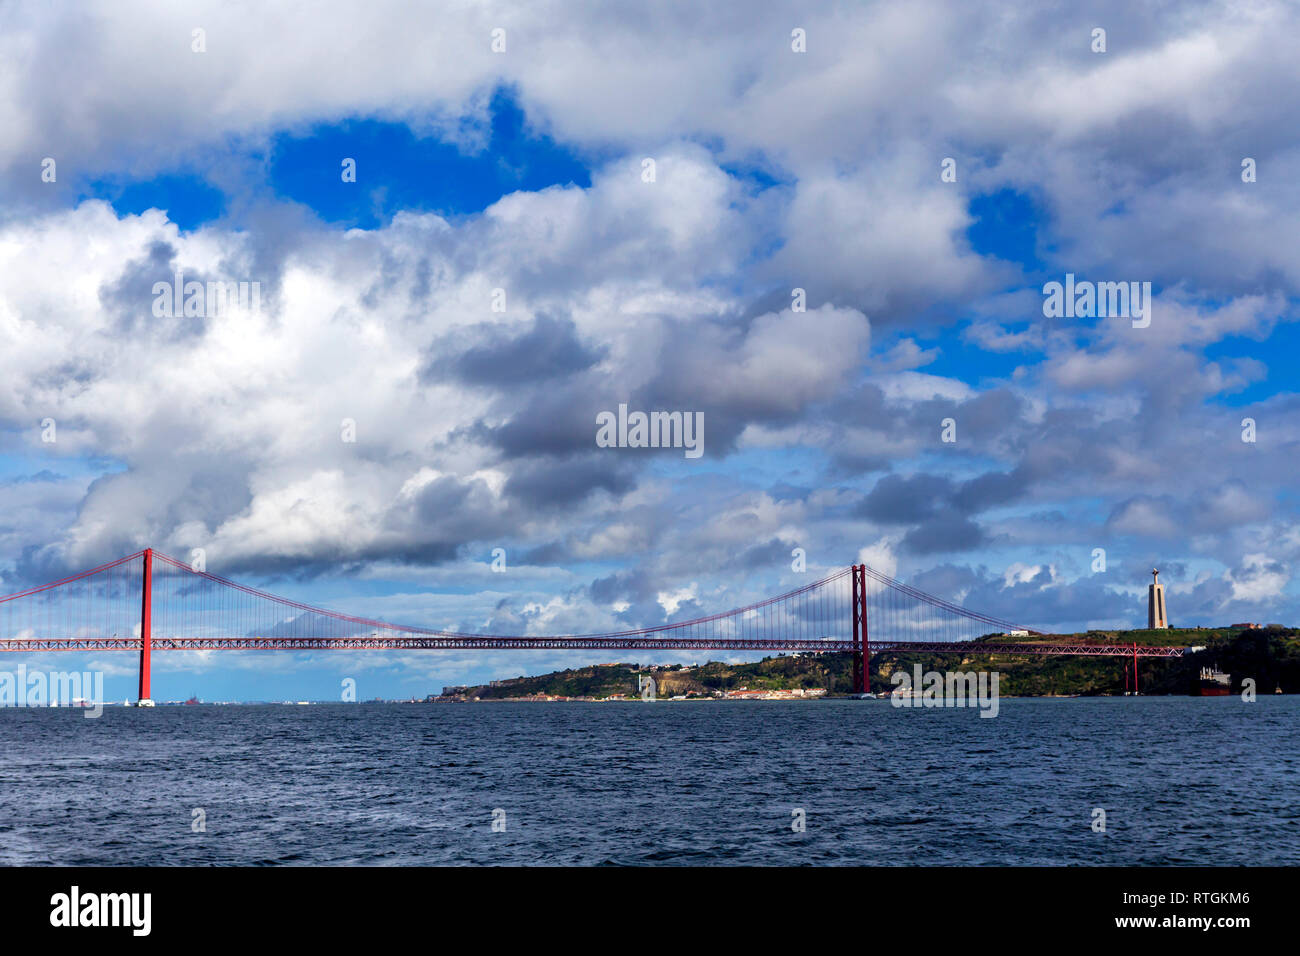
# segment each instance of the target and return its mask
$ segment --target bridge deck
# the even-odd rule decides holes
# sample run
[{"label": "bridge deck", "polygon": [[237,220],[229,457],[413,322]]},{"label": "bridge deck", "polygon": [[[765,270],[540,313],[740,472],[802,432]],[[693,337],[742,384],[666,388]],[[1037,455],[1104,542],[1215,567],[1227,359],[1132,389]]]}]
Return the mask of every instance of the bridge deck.
[{"label": "bridge deck", "polygon": [[[551,637],[461,637],[430,636],[293,638],[273,637],[172,638],[153,636],[151,644],[154,651],[183,650],[440,650],[473,649],[684,650],[811,652],[849,652],[855,650],[852,640],[745,639],[694,639],[667,637],[615,638]],[[1159,658],[1180,658],[1186,649],[1179,647],[1076,643],[1032,643],[872,641],[869,646],[871,652],[989,654],[1051,656],[1060,655]],[[141,650],[144,642],[139,638],[54,638],[0,639],[0,652]]]}]

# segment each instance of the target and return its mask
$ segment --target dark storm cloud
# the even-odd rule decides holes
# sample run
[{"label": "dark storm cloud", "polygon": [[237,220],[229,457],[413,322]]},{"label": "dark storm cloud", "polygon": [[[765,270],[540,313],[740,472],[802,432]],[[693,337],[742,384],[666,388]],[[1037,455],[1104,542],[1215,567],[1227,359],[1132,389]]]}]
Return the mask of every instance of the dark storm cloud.
[{"label": "dark storm cloud", "polygon": [[578,382],[567,382],[557,388],[541,388],[530,392],[527,402],[501,426],[478,425],[478,431],[508,459],[541,455],[566,456],[595,449],[596,415],[607,408],[607,403],[593,400],[590,390]]},{"label": "dark storm cloud", "polygon": [[964,515],[974,514],[1016,500],[1025,489],[1025,481],[1019,473],[990,472],[964,482],[955,482],[945,476],[921,473],[909,476],[892,474],[882,477],[859,504],[858,513],[875,521],[886,524],[909,524],[924,521],[946,512]]},{"label": "dark storm cloud", "polygon": [[[939,442],[941,422],[950,417],[957,423],[957,444],[943,446],[946,454],[987,454],[1001,458],[1020,455],[1037,435],[1037,427],[1026,421],[1026,401],[1008,390],[1000,388],[965,399],[937,397],[914,399],[888,396],[880,386],[870,381],[842,390],[816,410],[819,420],[836,425],[824,449],[830,457],[830,475],[841,478],[859,477],[874,472],[890,470],[901,455],[877,452],[873,449],[881,445],[913,451]],[[1009,482],[1007,487],[1027,488],[1029,471]],[[972,489],[966,493],[980,498],[992,489]]]},{"label": "dark storm cloud", "polygon": [[953,485],[950,479],[940,476],[920,474],[909,477],[888,474],[881,478],[859,506],[859,514],[881,523],[896,524],[908,524],[927,520],[948,504],[953,492]]},{"label": "dark storm cloud", "polygon": [[396,547],[397,559],[414,563],[428,562],[435,563],[451,559],[470,543],[501,538],[517,527],[519,517],[504,507],[482,479],[464,479],[451,475],[444,475],[428,483],[416,495],[412,514],[397,507],[387,515],[388,542],[376,542],[374,549],[382,553],[385,547]]},{"label": "dark storm cloud", "polygon": [[902,550],[913,555],[974,550],[987,542],[987,533],[969,516],[1015,501],[1025,491],[1025,481],[1019,473],[990,472],[964,482],[956,482],[944,476],[921,473],[909,476],[884,475],[861,501],[856,509],[858,514],[880,524],[891,525],[913,525],[901,541]]},{"label": "dark storm cloud", "polygon": [[985,542],[984,532],[976,523],[961,515],[949,513],[931,518],[908,532],[901,541],[901,549],[905,552],[919,555],[973,550]]},{"label": "dark storm cloud", "polygon": [[388,562],[418,566],[437,566],[458,560],[463,553],[465,542],[449,540],[418,540],[389,540],[357,548],[332,547],[326,546],[315,549],[309,558],[302,555],[248,554],[220,568],[223,576],[239,577],[249,575],[259,577],[272,591],[278,582],[301,582],[336,576],[359,575],[374,562]]},{"label": "dark storm cloud", "polygon": [[440,522],[456,515],[463,514],[474,490],[472,486],[453,476],[448,475],[440,477],[430,482],[421,489],[416,500],[416,513],[421,520],[427,522]]},{"label": "dark storm cloud", "polygon": [[[440,340],[428,354],[420,377],[425,384],[445,378],[494,389],[492,420],[482,419],[457,433],[495,447],[506,459],[573,456],[594,449],[598,416],[626,405],[629,411],[675,411],[704,416],[704,454],[714,461],[728,456],[747,427],[797,425],[835,393],[843,378],[851,373],[855,352],[865,347],[869,325],[860,314],[830,310],[806,317],[765,313],[756,318],[731,314],[696,316],[689,321],[661,315],[645,317],[647,348],[632,353],[615,373],[602,367],[608,349],[583,342],[568,319],[539,317],[522,332],[511,333],[506,326],[484,326]],[[656,457],[681,457],[679,449],[627,448],[622,455],[643,467]],[[795,331],[799,323],[807,323],[806,335]],[[629,388],[628,379],[643,383]]]},{"label": "dark storm cloud", "polygon": [[431,346],[421,376],[422,384],[449,377],[470,385],[504,388],[513,388],[574,374],[590,368],[602,359],[605,351],[581,343],[572,319],[539,315],[523,330],[507,324],[483,325],[440,339]]},{"label": "dark storm cloud", "polygon": [[622,495],[636,487],[636,480],[612,449],[607,449],[604,454],[595,454],[559,461],[544,459],[518,462],[505,486],[505,495],[526,507],[548,508],[574,505],[600,489],[616,496]]},{"label": "dark storm cloud", "polygon": [[945,563],[919,572],[911,577],[907,583],[931,594],[942,596],[953,596],[965,593],[974,587],[979,586],[985,583],[984,577],[968,566]]},{"label": "dark storm cloud", "polygon": [[631,569],[618,572],[593,580],[588,590],[593,601],[599,604],[608,605],[624,601],[634,603],[651,601],[658,589],[651,581],[649,576],[643,569]]},{"label": "dark storm cloud", "polygon": [[772,538],[764,543],[748,548],[737,556],[735,563],[737,569],[755,569],[772,568],[782,566],[788,567],[792,561],[792,545],[777,538]]},{"label": "dark storm cloud", "polygon": [[952,496],[953,505],[964,513],[976,513],[1015,501],[1025,492],[1027,483],[1022,473],[1017,471],[1008,473],[994,472],[987,473],[958,486]]}]

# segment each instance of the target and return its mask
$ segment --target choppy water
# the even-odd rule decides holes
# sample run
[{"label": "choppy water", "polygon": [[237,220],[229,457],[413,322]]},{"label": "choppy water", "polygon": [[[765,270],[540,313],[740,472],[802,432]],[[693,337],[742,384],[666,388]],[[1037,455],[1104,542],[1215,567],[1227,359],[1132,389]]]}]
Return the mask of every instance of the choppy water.
[{"label": "choppy water", "polygon": [[[880,701],[577,704],[478,704],[113,708],[91,721],[75,710],[0,709],[0,862],[31,864],[805,864],[1300,864],[1300,697],[1262,697],[1254,705],[1232,698],[1002,700],[999,717],[982,720],[974,710],[903,710]],[[1093,808],[1107,812],[1107,833],[1092,832]],[[193,808],[206,813],[206,833],[192,832]],[[806,832],[791,829],[796,807],[806,814]],[[504,809],[506,832],[493,832],[492,815]]]}]

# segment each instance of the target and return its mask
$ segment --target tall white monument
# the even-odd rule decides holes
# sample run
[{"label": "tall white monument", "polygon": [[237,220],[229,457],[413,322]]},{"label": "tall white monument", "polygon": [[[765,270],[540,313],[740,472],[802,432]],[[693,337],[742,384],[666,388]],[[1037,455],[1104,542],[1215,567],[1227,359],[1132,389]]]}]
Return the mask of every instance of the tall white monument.
[{"label": "tall white monument", "polygon": [[1149,586],[1148,605],[1148,629],[1168,629],[1168,624],[1163,585],[1158,582],[1158,570],[1153,569],[1153,583]]}]

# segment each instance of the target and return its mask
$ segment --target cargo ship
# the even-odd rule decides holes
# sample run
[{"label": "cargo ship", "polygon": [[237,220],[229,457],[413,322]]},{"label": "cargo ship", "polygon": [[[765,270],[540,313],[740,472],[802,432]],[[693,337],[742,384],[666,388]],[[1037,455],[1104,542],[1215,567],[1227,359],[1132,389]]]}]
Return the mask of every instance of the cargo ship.
[{"label": "cargo ship", "polygon": [[1230,675],[1213,668],[1206,667],[1201,669],[1198,696],[1228,696],[1230,692]]}]

